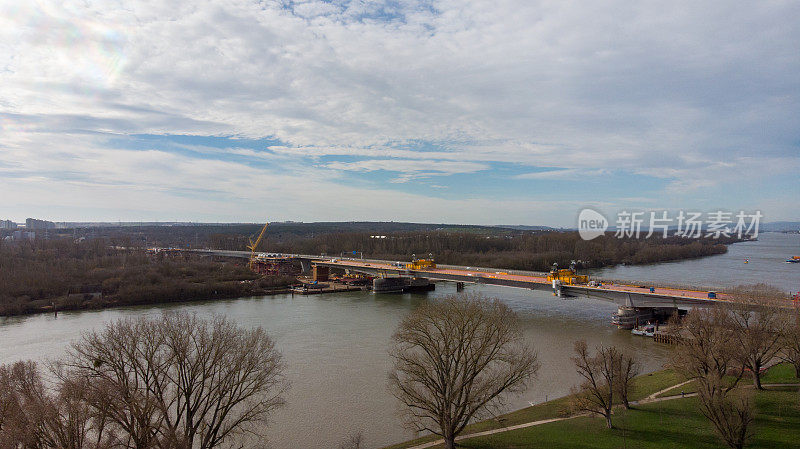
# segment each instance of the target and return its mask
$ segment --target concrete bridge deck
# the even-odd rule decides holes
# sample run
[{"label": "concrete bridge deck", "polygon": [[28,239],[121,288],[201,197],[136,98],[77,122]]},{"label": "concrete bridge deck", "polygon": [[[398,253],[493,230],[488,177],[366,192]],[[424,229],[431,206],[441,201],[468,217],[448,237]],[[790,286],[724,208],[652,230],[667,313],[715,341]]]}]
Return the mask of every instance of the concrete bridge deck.
[{"label": "concrete bridge deck", "polygon": [[[408,270],[393,266],[390,262],[373,260],[367,261],[347,259],[325,259],[317,259],[314,264],[375,274],[381,272],[385,273],[421,277],[438,280],[487,284],[547,291],[552,291],[552,285],[546,278],[547,273],[521,272],[514,270],[491,270],[483,268],[448,266],[440,266],[434,269],[418,270]],[[721,299],[708,299],[708,292],[675,288],[656,288],[652,294],[649,287],[623,284],[605,284],[595,287],[585,285],[562,285],[562,292],[571,297],[583,297],[608,300],[622,305],[638,307],[687,307],[708,306],[725,299],[725,295],[716,295]]]},{"label": "concrete bridge deck", "polygon": [[[381,274],[424,277],[434,280],[487,284],[546,291],[552,291],[552,285],[546,279],[547,273],[541,273],[524,271],[445,265],[439,265],[436,269],[409,270],[395,266],[391,261],[367,259],[342,258],[314,255],[282,254],[281,257],[296,259],[318,265],[350,270],[373,275]],[[637,285],[604,283],[600,286],[594,287],[587,285],[562,285],[562,293],[570,297],[582,297],[607,300],[621,305],[637,307],[708,307],[726,299],[726,295],[717,293],[717,299],[708,299],[708,291],[657,287],[652,294],[648,286],[642,286],[647,282]],[[207,250],[190,250],[194,252],[227,257],[250,258],[250,251]]]}]

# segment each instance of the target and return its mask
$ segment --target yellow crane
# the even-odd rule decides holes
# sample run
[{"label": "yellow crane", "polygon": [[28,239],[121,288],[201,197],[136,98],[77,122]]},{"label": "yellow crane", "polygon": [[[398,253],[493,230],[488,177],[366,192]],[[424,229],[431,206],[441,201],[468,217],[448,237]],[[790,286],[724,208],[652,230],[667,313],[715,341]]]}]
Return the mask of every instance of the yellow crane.
[{"label": "yellow crane", "polygon": [[250,244],[246,246],[251,252],[249,262],[249,266],[252,270],[254,263],[256,259],[256,255],[255,253],[256,249],[262,240],[264,236],[266,230],[270,222],[266,222],[262,228],[255,242],[251,239],[249,239]]}]

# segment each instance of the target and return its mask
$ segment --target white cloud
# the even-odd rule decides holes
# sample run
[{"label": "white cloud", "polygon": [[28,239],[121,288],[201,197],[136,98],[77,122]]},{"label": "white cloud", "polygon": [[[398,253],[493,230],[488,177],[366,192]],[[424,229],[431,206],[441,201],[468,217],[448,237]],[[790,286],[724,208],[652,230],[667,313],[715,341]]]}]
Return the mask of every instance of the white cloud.
[{"label": "white cloud", "polygon": [[516,176],[517,179],[547,179],[570,180],[583,179],[581,178],[603,176],[609,174],[610,170],[600,169],[557,169],[555,170],[551,170],[521,174]]},{"label": "white cloud", "polygon": [[[523,179],[599,177],[610,169],[668,179],[674,196],[747,178],[756,188],[764,177],[785,175],[797,168],[800,107],[799,4],[795,2],[665,2],[582,4],[556,1],[294,2],[290,10],[277,1],[155,2],[134,0],[101,2],[0,0],[0,161],[47,185],[47,171],[66,171],[81,179],[101,172],[117,183],[116,175],[136,189],[214,189],[243,195],[221,181],[176,185],[168,174],[180,169],[194,176],[214,176],[210,165],[225,167],[226,163],[187,158],[172,162],[167,152],[128,154],[91,141],[91,133],[228,135],[279,139],[287,144],[264,152],[238,148],[218,151],[282,165],[284,176],[312,171],[291,156],[359,155],[364,161],[319,163],[313,174],[335,179],[341,171],[396,170],[396,182],[434,174],[480,173],[493,162],[558,169],[519,176]],[[45,152],[53,158],[37,168],[28,166]],[[418,142],[440,143],[443,148],[424,152]],[[236,217],[249,206],[224,205]],[[85,195],[111,195],[99,188]]]},{"label": "white cloud", "polygon": [[337,170],[369,172],[379,170],[398,172],[409,174],[444,175],[454,174],[473,173],[488,169],[488,165],[469,162],[462,162],[427,160],[423,159],[415,160],[385,159],[373,159],[355,162],[333,162],[325,165],[326,168]]},{"label": "white cloud", "polygon": [[[100,138],[78,135],[59,134],[60,146],[44,147],[36,160],[26,160],[9,170],[0,179],[0,192],[15,192],[3,198],[4,213],[32,215],[55,220],[191,220],[226,221],[236,217],[238,221],[283,220],[289,219],[310,221],[322,217],[332,220],[394,220],[401,215],[405,220],[497,224],[506,218],[519,222],[539,222],[552,217],[545,214],[562,214],[564,220],[570,219],[561,202],[526,200],[442,199],[382,189],[367,192],[346,183],[336,183],[312,169],[304,176],[282,173],[281,168],[255,168],[241,163],[206,160],[155,150],[130,150],[106,148]],[[0,154],[0,167],[6,159],[16,159],[13,148]],[[44,143],[54,136],[36,134]],[[474,207],[479,207],[480,215],[475,214]]]}]

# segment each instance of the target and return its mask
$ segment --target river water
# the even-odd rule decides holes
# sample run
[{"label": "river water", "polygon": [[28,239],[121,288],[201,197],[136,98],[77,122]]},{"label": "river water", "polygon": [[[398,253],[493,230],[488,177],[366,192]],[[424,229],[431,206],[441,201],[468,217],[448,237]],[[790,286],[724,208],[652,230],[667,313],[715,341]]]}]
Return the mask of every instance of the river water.
[{"label": "river water", "polygon": [[727,253],[697,259],[648,265],[616,266],[592,271],[592,276],[608,279],[643,281],[668,285],[679,285],[717,288],[721,289],[727,287],[744,284],[766,283],[787,291],[796,292],[800,291],[800,264],[785,263],[785,260],[793,256],[800,256],[800,233],[777,233],[771,232],[759,234],[757,241],[749,241],[729,245]]},{"label": "river water", "polygon": [[[119,317],[160,314],[163,310],[178,308],[201,315],[223,314],[243,326],[263,326],[276,341],[285,358],[291,389],[286,396],[287,405],[272,416],[268,432],[270,446],[277,449],[302,448],[335,448],[350,435],[361,431],[367,448],[378,447],[416,436],[404,429],[397,415],[397,402],[386,389],[390,360],[388,353],[391,335],[400,320],[422,302],[456,292],[453,283],[438,283],[435,293],[413,295],[378,295],[362,292],[307,296],[284,295],[162,306],[135,307],[86,312],[62,313],[56,318],[50,315],[0,319],[0,364],[25,359],[46,360],[61,357],[65,348],[82,333]],[[520,314],[526,339],[537,349],[541,366],[537,378],[523,395],[508,399],[505,409],[512,410],[568,393],[578,380],[570,359],[574,340],[585,339],[591,344],[614,344],[639,354],[647,371],[659,369],[668,357],[670,348],[611,327],[610,317],[617,307],[610,303],[587,299],[561,300],[548,293],[484,285],[466,288],[499,297]],[[720,287],[763,280],[787,290],[798,290],[800,266],[782,263],[787,257],[800,253],[800,235],[763,234],[758,241],[733,245],[728,254],[690,261],[600,270],[597,275],[608,278],[668,283],[680,277],[683,283]],[[749,257],[751,263],[743,264],[743,257]]]}]

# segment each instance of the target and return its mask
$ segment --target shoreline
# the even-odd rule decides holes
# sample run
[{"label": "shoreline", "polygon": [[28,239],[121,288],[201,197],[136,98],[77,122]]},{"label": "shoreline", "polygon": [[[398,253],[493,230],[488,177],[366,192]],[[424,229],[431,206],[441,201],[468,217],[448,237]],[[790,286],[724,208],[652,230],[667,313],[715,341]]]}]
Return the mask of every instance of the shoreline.
[{"label": "shoreline", "polygon": [[237,299],[258,296],[267,296],[292,293],[292,285],[268,290],[267,289],[249,294],[243,294],[239,293],[231,294],[221,294],[210,297],[203,297],[189,298],[166,301],[149,301],[145,300],[129,302],[110,301],[99,305],[85,304],[78,306],[55,307],[52,305],[42,306],[33,311],[14,314],[0,314],[0,320],[12,318],[23,317],[46,314],[57,314],[61,312],[92,311],[129,307],[153,305],[176,304],[209,301]]}]

